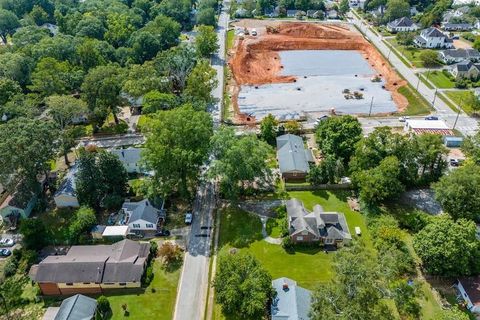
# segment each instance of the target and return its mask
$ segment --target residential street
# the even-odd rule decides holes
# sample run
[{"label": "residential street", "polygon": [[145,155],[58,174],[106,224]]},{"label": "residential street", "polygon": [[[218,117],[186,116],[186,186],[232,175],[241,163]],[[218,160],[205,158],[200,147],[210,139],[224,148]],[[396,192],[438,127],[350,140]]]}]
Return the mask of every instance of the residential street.
[{"label": "residential street", "polygon": [[[214,219],[213,214],[216,203],[216,191],[213,182],[206,182],[199,187],[194,207],[194,217],[187,243],[188,244],[178,290],[174,315],[174,320],[190,320],[203,319],[206,305],[209,282],[210,253],[213,234],[213,225]],[[225,55],[226,33],[228,26],[228,11],[229,3],[225,1],[219,18],[217,32],[218,38],[219,50],[212,58],[212,65],[217,74],[218,85],[212,93],[217,102],[207,110],[212,114],[215,130],[220,125],[221,117],[221,111],[223,100],[223,90]]]},{"label": "residential street", "polygon": [[[349,18],[366,36],[380,51],[385,56],[389,56],[389,61],[398,72],[415,88],[418,82],[418,78],[413,70],[409,68],[393,53],[389,54],[390,49],[382,42],[381,38],[372,32],[366,24],[351,13],[349,13]],[[441,117],[452,128],[457,117],[457,113],[451,110],[449,106],[436,96],[434,107],[436,110],[435,114]],[[455,128],[465,135],[471,135],[475,133],[478,127],[478,122],[461,111]],[[435,89],[430,89],[424,84],[421,81],[418,86],[418,92],[430,102],[434,101]]]}]

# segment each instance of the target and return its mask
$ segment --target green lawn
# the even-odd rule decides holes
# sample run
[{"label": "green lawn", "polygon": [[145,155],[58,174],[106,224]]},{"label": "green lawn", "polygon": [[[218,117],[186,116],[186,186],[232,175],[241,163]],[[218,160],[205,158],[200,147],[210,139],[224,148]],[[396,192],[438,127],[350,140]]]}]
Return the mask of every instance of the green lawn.
[{"label": "green lawn", "polygon": [[[107,296],[111,306],[113,315],[111,319],[114,320],[124,319],[147,320],[153,319],[162,320],[172,320],[175,303],[178,283],[181,267],[171,272],[164,269],[159,261],[154,261],[154,278],[151,284],[146,288],[144,293],[113,294]],[[121,306],[126,303],[129,312],[129,316],[125,317]]]},{"label": "green lawn", "polygon": [[[332,261],[334,253],[325,254],[319,247],[297,249],[294,253],[288,253],[279,245],[272,245],[262,240],[260,219],[256,215],[233,209],[222,211],[219,244],[220,254],[226,254],[232,246],[249,252],[254,255],[271,274],[273,278],[286,276],[296,280],[303,287],[313,289],[319,284],[329,281],[333,278]],[[321,204],[326,211],[338,211],[345,214],[352,234],[355,226],[360,226],[363,232],[362,237],[366,238],[367,244],[371,246],[371,241],[365,223],[365,219],[361,214],[351,211],[346,202],[343,192],[331,192],[327,191],[305,192],[290,192],[288,196],[297,198],[305,202],[306,209],[311,209],[316,204]]]},{"label": "green lawn", "polygon": [[146,128],[144,127],[149,124],[152,120],[150,116],[146,114],[141,114],[143,115],[140,115],[137,125],[137,130],[142,131]]},{"label": "green lawn", "polygon": [[429,80],[438,88],[454,88],[455,86],[455,82],[454,82],[442,71],[434,71],[430,72],[426,72],[422,74]]},{"label": "green lawn", "polygon": [[420,115],[429,114],[433,110],[429,103],[421,96],[420,96],[416,90],[409,85],[407,85],[398,89],[398,92],[407,98],[409,104],[408,105],[406,110],[401,114],[406,115]]},{"label": "green lawn", "polygon": [[403,55],[408,61],[411,65],[418,68],[422,68],[424,67],[423,63],[420,59],[419,56],[422,50],[414,47],[407,47],[403,45],[398,44],[397,40],[395,39],[388,39],[387,41]]},{"label": "green lawn", "polygon": [[231,49],[233,47],[234,43],[235,31],[233,30],[228,30],[227,33],[227,41],[226,46],[227,50]]},{"label": "green lawn", "polygon": [[473,111],[471,104],[471,100],[473,95],[473,91],[464,90],[466,91],[451,91],[445,92],[445,96],[446,95],[465,111],[465,112],[470,115],[474,112]]}]

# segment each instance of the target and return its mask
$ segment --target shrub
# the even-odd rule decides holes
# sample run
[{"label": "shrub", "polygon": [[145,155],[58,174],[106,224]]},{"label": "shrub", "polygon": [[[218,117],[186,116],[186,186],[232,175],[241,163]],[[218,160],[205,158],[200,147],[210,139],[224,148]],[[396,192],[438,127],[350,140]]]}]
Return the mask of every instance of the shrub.
[{"label": "shrub", "polygon": [[7,261],[4,267],[4,274],[6,278],[10,277],[16,274],[17,266],[18,261],[14,260],[13,257]]},{"label": "shrub", "polygon": [[181,251],[178,245],[174,244],[170,242],[164,242],[158,251],[158,255],[163,258],[163,263],[168,264],[178,261],[181,257]]},{"label": "shrub", "polygon": [[149,265],[146,269],[145,273],[143,274],[142,281],[142,285],[147,286],[153,281],[154,275],[153,269],[153,265]]},{"label": "shrub", "polygon": [[282,248],[288,251],[289,250],[293,249],[294,244],[292,239],[289,237],[285,237],[282,241]]},{"label": "shrub", "polygon": [[111,312],[111,308],[109,300],[104,296],[102,294],[97,300],[97,312],[99,316],[100,319],[108,319],[108,317]]}]

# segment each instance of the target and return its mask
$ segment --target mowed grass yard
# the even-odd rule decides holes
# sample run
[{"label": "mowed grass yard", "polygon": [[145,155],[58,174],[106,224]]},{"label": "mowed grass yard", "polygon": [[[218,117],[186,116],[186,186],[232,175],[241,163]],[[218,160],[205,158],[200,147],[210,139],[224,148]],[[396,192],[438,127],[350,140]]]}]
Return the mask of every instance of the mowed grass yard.
[{"label": "mowed grass yard", "polygon": [[[327,254],[319,247],[297,248],[294,253],[288,253],[279,245],[269,244],[262,239],[260,219],[255,215],[236,209],[227,209],[221,213],[220,240],[219,238],[220,255],[227,254],[230,248],[234,247],[250,253],[255,256],[270,273],[273,278],[288,277],[297,281],[299,285],[312,290],[318,285],[329,281],[333,278],[332,261],[335,254],[331,252]],[[354,234],[354,227],[359,226],[362,230],[362,234],[368,245],[371,245],[370,237],[367,230],[364,217],[359,213],[350,210],[346,201],[344,192],[331,192],[327,191],[309,192],[289,192],[290,197],[302,200],[309,211],[318,203],[327,211],[337,211],[345,214],[351,233]]]},{"label": "mowed grass yard", "polygon": [[471,103],[473,95],[473,91],[466,90],[464,91],[452,91],[444,92],[447,96],[465,111],[467,114],[472,115],[474,110],[473,111]]},{"label": "mowed grass yard", "polygon": [[438,88],[446,88],[446,89],[455,87],[455,83],[442,71],[434,71],[430,72],[426,72],[422,74],[429,80]]},{"label": "mowed grass yard", "polygon": [[422,68],[424,67],[423,63],[419,57],[420,54],[422,50],[414,47],[407,47],[403,45],[400,45],[394,37],[393,39],[389,39],[387,40],[392,46],[406,58],[411,65],[418,68]]},{"label": "mowed grass yard", "polygon": [[428,114],[434,109],[430,105],[414,88],[409,85],[404,86],[399,88],[398,91],[401,94],[408,100],[408,105],[406,109],[400,114],[403,115],[413,116],[416,115],[423,115]]},{"label": "mowed grass yard", "polygon": [[[151,284],[146,288],[144,293],[111,294],[107,296],[110,302],[113,314],[111,320],[127,319],[144,320],[156,319],[157,320],[172,320],[178,284],[181,268],[171,271],[166,271],[158,259],[154,263],[154,278]],[[129,315],[128,317],[124,316],[122,304],[127,304]]]}]

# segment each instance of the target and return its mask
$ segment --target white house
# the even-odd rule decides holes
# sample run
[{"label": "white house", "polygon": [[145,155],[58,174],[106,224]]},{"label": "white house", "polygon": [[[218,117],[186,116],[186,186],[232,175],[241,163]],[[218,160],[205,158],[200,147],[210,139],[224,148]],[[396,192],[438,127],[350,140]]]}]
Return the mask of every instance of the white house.
[{"label": "white house", "polygon": [[129,148],[127,149],[113,149],[109,150],[109,152],[116,155],[122,163],[128,173],[138,173],[142,172],[141,167],[141,153],[142,149],[138,148]]},{"label": "white house", "polygon": [[415,37],[414,42],[418,47],[425,48],[447,48],[445,49],[453,48],[453,40],[448,37],[437,28],[432,27],[422,30],[419,36]]},{"label": "white house", "polygon": [[73,165],[69,170],[67,174],[58,189],[54,195],[54,201],[57,207],[60,208],[72,207],[75,208],[79,207],[79,204],[75,188],[75,183],[76,175],[78,171],[78,165]]},{"label": "white house", "polygon": [[405,123],[404,131],[411,132],[418,134],[428,133],[444,135],[455,135],[452,131],[448,126],[443,120],[424,120],[408,119]]},{"label": "white house", "polygon": [[349,7],[355,9],[364,9],[364,7],[366,0],[349,0]]},{"label": "white house", "polygon": [[480,314],[480,281],[479,277],[466,277],[457,280],[456,287],[462,298],[466,302],[467,308],[471,313]]},{"label": "white house", "polygon": [[387,30],[394,33],[399,32],[410,32],[418,30],[418,26],[409,18],[407,17],[403,17],[388,23],[386,29],[387,27]]},{"label": "white house", "polygon": [[458,63],[464,61],[469,61],[476,62],[480,61],[480,51],[473,49],[450,49],[444,50],[439,52],[439,59],[446,64]]},{"label": "white house", "polygon": [[451,72],[454,77],[458,80],[459,79],[468,79],[475,80],[480,78],[480,64],[476,64],[470,61],[466,60],[456,64],[451,67]]},{"label": "white house", "polygon": [[157,230],[159,223],[165,219],[165,214],[164,210],[156,208],[147,198],[138,202],[124,202],[120,211],[124,216],[120,223],[122,225],[128,225],[130,232],[139,234],[150,235],[154,234]]}]

